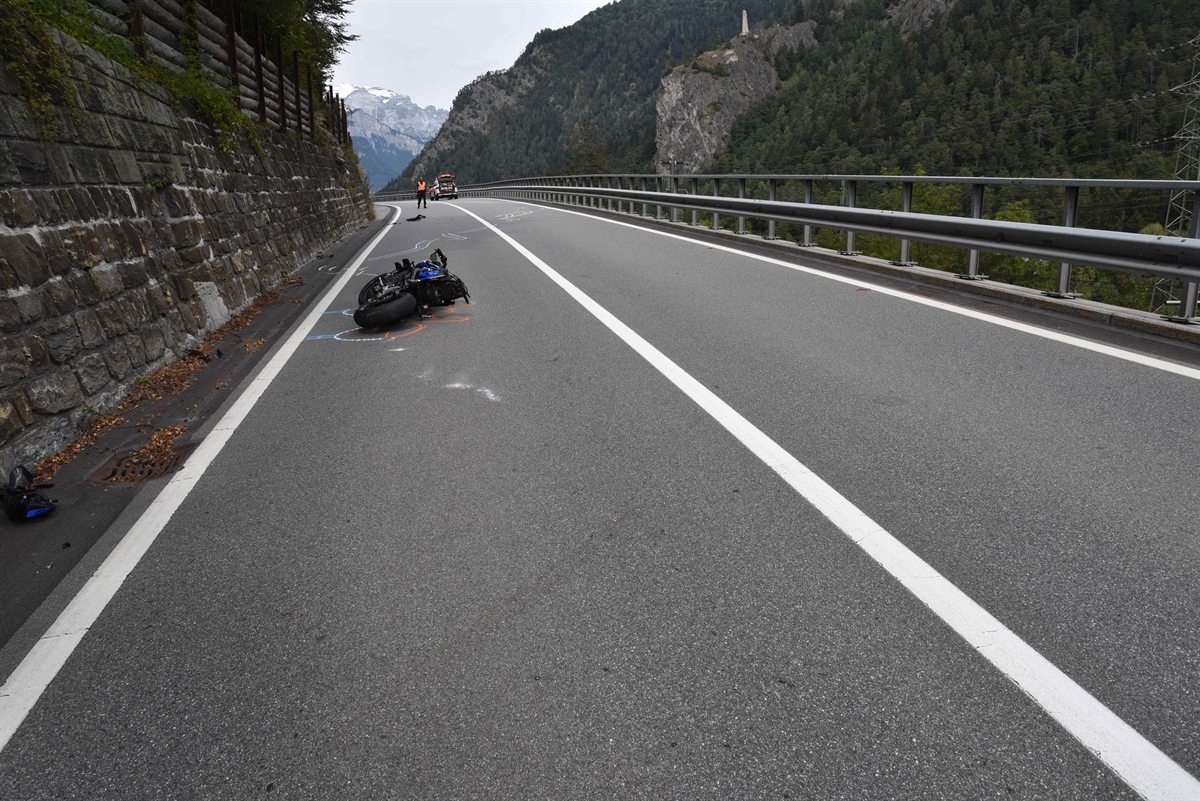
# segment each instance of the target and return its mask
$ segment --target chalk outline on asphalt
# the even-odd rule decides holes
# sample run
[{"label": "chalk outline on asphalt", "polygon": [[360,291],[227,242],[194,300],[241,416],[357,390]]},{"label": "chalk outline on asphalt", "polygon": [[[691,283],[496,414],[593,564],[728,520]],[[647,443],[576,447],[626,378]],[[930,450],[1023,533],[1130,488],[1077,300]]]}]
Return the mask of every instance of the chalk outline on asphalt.
[{"label": "chalk outline on asphalt", "polygon": [[333,301],[390,229],[390,225],[400,214],[400,206],[395,206],[393,219],[386,224],[341,275],[251,382],[217,424],[201,442],[178,473],[167,483],[85,584],[0,687],[0,753],[5,748],[24,720],[108,604],[236,430]]},{"label": "chalk outline on asphalt", "polygon": [[743,444],[951,628],[1141,796],[1156,801],[1200,798],[1200,782],[952,583],[753,424],[633,330],[506,233],[461,206],[446,203],[487,225],[657,370]]}]

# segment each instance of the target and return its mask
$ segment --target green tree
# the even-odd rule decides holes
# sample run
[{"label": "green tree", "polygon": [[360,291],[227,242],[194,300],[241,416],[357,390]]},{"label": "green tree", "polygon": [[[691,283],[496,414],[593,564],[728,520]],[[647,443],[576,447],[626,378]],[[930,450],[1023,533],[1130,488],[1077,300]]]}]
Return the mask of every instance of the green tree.
[{"label": "green tree", "polygon": [[565,145],[566,163],[562,171],[565,174],[588,174],[603,173],[607,171],[607,155],[605,145],[601,140],[597,126],[590,120],[583,120],[575,125]]}]

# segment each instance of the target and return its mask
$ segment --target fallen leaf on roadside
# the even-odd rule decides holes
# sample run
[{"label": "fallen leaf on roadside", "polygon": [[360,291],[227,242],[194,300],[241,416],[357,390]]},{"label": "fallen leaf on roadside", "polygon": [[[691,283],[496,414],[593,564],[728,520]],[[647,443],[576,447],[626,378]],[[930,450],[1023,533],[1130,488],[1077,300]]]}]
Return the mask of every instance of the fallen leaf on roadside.
[{"label": "fallen leaf on roadside", "polygon": [[[234,316],[223,325],[206,335],[202,343],[189,351],[182,357],[149,375],[136,378],[132,389],[117,407],[118,412],[136,409],[142,403],[149,400],[160,401],[166,396],[179,395],[192,384],[191,375],[206,364],[214,350],[218,357],[224,356],[221,349],[215,346],[230,334],[246,328],[261,311],[262,307],[277,302],[287,287],[304,283],[303,277],[292,275],[283,277],[279,287],[261,294],[246,308]],[[48,482],[56,473],[109,429],[127,421],[116,414],[106,414],[98,417],[76,431],[76,440],[64,448],[39,462],[34,468],[35,480],[39,483]],[[252,352],[266,342],[264,337],[256,342],[246,342],[247,352]]]},{"label": "fallen leaf on roadside", "polygon": [[111,413],[94,419],[78,429],[76,440],[56,453],[40,461],[34,468],[35,482],[46,483],[63,467],[87,447],[94,443],[101,435],[110,429],[125,422],[125,418]]}]

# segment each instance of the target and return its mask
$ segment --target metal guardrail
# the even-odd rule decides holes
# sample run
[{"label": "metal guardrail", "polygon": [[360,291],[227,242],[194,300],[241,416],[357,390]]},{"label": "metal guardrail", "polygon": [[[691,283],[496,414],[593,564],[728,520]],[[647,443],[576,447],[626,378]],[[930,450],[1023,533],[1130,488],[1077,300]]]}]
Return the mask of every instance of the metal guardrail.
[{"label": "metal guardrail", "polygon": [[[459,186],[460,196],[500,196],[602,208],[636,214],[661,219],[666,208],[672,222],[679,222],[679,210],[691,211],[691,225],[697,225],[699,213],[712,214],[713,228],[719,228],[721,215],[738,217],[737,233],[744,233],[747,217],[768,221],[768,239],[774,239],[776,221],[804,224],[804,246],[812,246],[812,227],[830,228],[847,232],[846,254],[855,255],[855,233],[879,235],[901,240],[899,264],[910,264],[910,241],[961,247],[969,250],[968,271],[958,277],[969,280],[987,277],[979,274],[979,252],[992,252],[1060,263],[1055,290],[1044,294],[1070,298],[1071,266],[1077,264],[1180,280],[1184,284],[1178,314],[1165,318],[1178,322],[1195,322],[1200,284],[1200,181],[1132,180],[874,175],[682,175],[609,174],[541,177]],[[1079,193],[1084,188],[1192,192],[1193,212],[1189,236],[1149,235],[1076,227]],[[1064,191],[1062,226],[983,220],[984,191],[988,186],[1020,186],[1060,188]],[[918,183],[967,185],[971,190],[971,217],[961,217],[913,213],[913,186]],[[898,211],[857,207],[858,183],[901,184],[903,207]],[[815,182],[842,182],[847,203],[843,207],[813,203]],[[782,182],[803,182],[805,202],[790,202],[775,200]],[[747,198],[746,187],[749,181],[768,184],[768,200]],[[720,195],[722,184],[734,184],[737,196]],[[714,195],[700,194],[700,182],[712,182]]]}]

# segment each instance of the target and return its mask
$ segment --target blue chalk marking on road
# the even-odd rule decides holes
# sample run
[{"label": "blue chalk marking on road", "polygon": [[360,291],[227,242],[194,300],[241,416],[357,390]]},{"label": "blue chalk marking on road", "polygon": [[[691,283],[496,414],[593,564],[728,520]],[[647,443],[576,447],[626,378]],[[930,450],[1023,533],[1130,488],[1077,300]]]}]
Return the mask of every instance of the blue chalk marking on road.
[{"label": "blue chalk marking on road", "polygon": [[343,342],[359,342],[382,341],[388,338],[385,336],[379,336],[369,337],[365,336],[349,337],[343,336],[355,332],[359,332],[363,329],[357,327],[332,334],[317,335],[306,337],[306,341],[333,339]]},{"label": "blue chalk marking on road", "polygon": [[387,336],[367,337],[343,338],[343,335],[363,330],[357,327],[355,328],[346,330],[334,335],[333,338],[339,341],[346,342],[379,341],[386,340]]}]

